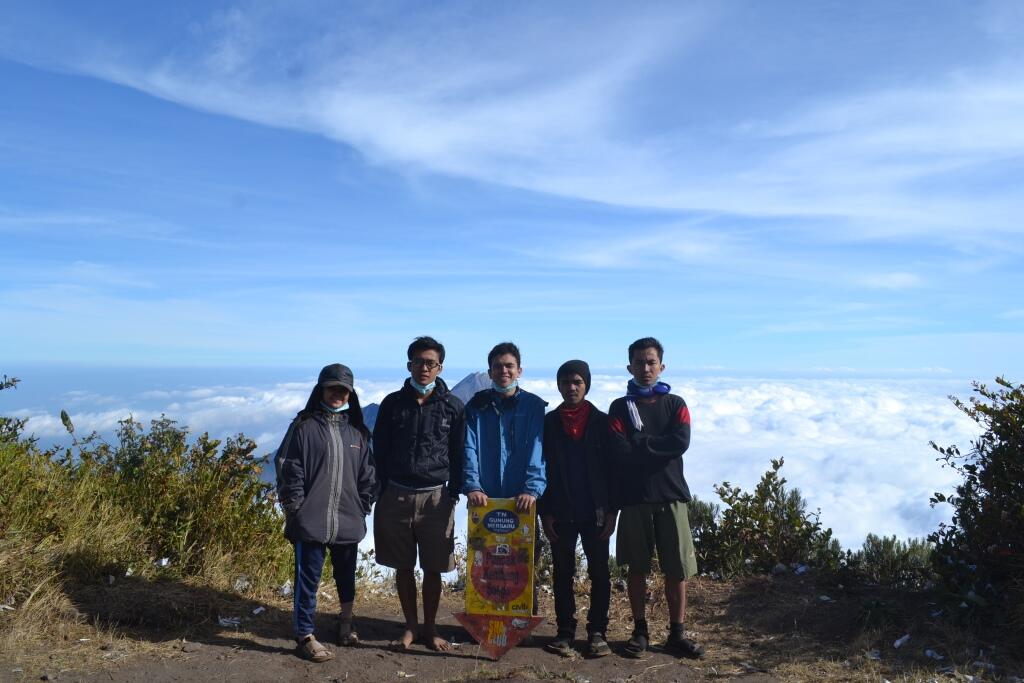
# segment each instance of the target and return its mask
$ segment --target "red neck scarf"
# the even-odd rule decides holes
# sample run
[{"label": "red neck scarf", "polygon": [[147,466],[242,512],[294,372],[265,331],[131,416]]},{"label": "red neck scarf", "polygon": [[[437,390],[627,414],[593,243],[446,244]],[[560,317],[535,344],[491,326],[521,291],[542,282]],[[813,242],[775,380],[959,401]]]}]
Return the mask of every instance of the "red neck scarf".
[{"label": "red neck scarf", "polygon": [[591,404],[585,400],[578,406],[573,408],[569,408],[564,405],[558,408],[564,430],[569,437],[574,441],[578,441],[582,439],[591,409]]}]

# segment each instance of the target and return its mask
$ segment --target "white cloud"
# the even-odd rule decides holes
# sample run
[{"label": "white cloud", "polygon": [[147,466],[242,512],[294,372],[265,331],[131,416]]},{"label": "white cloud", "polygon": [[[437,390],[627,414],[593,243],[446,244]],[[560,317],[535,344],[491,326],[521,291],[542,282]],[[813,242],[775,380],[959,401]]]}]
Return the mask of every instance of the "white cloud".
[{"label": "white cloud", "polygon": [[[956,385],[948,380],[872,379],[761,380],[746,378],[710,378],[695,380],[667,376],[675,391],[688,401],[693,419],[693,442],[685,458],[687,477],[696,496],[714,501],[713,485],[726,481],[752,489],[773,458],[786,458],[782,472],[792,486],[799,487],[812,508],[821,507],[823,524],[832,527],[845,546],[859,546],[867,533],[923,536],[949,515],[943,509],[930,510],[927,499],[935,490],[951,491],[956,475],[938,464],[928,442],[967,446],[978,430],[945,397]],[[275,449],[293,415],[304,405],[311,385],[290,381],[266,387],[203,387],[166,396],[148,395],[147,410],[135,408],[122,400],[123,409],[71,412],[79,435],[94,430],[110,433],[129,412],[144,422],[164,412],[196,432],[208,431],[217,438],[243,431],[255,436],[262,453]],[[595,375],[590,400],[603,409],[624,390],[625,376]],[[65,437],[58,416],[14,412],[29,419],[28,430],[46,441]],[[378,401],[401,384],[399,380],[362,382],[356,385],[364,405]],[[525,380],[522,387],[541,395],[553,409],[560,401],[554,380]]]},{"label": "white cloud", "polygon": [[[195,27],[175,50],[142,59],[118,40],[84,45],[80,34],[66,41],[68,54],[40,58],[189,106],[266,124],[314,132],[356,148],[369,160],[408,172],[431,171],[610,204],[766,216],[815,216],[847,219],[852,227],[836,226],[843,239],[933,234],[958,242],[1019,232],[1020,198],[1013,192],[989,194],[983,204],[952,192],[923,190],[927,184],[1018,158],[1024,148],[1024,99],[1019,66],[1011,62],[974,63],[955,72],[934,69],[910,82],[835,90],[794,103],[794,110],[756,110],[743,122],[728,107],[718,127],[687,125],[689,109],[710,117],[722,103],[679,95],[680,123],[644,128],[642,102],[673,83],[656,77],[667,67],[689,73],[691,52],[727,34],[725,5],[649,7],[588,6],[588,12],[557,13],[523,6],[489,12],[437,7],[384,17],[388,9],[337,9],[336,21],[314,22],[300,11],[258,5],[222,13]],[[749,29],[744,38],[754,47],[777,39],[771,31]],[[30,62],[35,47],[20,48]]]},{"label": "white cloud", "polygon": [[917,287],[921,286],[922,282],[921,278],[917,274],[902,272],[894,272],[890,273],[883,273],[871,275],[864,277],[862,281],[864,285],[870,288],[898,290]]}]

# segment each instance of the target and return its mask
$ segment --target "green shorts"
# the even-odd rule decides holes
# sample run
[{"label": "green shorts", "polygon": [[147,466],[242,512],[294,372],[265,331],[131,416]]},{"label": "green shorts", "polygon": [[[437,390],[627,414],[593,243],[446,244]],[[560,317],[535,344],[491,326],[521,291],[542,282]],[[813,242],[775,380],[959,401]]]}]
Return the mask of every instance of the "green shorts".
[{"label": "green shorts", "polygon": [[697,564],[686,503],[678,501],[666,504],[643,504],[625,507],[620,513],[616,541],[616,559],[619,565],[628,565],[631,574],[650,574],[652,570],[652,559],[656,551],[661,570],[666,577],[687,579],[697,574]]}]

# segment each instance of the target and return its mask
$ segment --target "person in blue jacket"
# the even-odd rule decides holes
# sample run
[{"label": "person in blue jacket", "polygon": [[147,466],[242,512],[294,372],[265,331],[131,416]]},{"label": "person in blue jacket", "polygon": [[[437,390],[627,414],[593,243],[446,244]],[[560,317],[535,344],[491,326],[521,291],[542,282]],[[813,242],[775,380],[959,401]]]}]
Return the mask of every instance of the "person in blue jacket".
[{"label": "person in blue jacket", "polygon": [[[491,388],[478,392],[470,399],[465,410],[466,433],[462,491],[467,496],[469,506],[486,505],[489,497],[515,499],[518,513],[533,513],[536,530],[536,502],[546,489],[546,474],[542,451],[542,440],[546,402],[542,398],[519,387],[518,380],[522,373],[520,351],[513,342],[501,342],[488,353],[488,373],[492,383]],[[537,609],[537,584],[535,580],[533,602],[534,614]],[[540,545],[538,538],[535,557],[539,557]]]},{"label": "person in blue jacket", "polygon": [[542,438],[546,401],[518,386],[518,380],[522,373],[520,351],[513,342],[504,342],[495,346],[488,355],[488,374],[492,382],[492,387],[476,393],[466,406],[466,430],[463,493],[467,495],[470,505],[486,505],[489,497],[515,498],[518,512],[529,512],[546,488],[546,475],[542,452]]}]

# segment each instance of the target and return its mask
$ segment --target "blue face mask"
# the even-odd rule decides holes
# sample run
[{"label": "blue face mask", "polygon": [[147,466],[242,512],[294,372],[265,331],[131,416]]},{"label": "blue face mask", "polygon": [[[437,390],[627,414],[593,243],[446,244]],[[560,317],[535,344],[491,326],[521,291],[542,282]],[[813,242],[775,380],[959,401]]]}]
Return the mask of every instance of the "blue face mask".
[{"label": "blue face mask", "polygon": [[492,381],[491,388],[495,391],[507,395],[514,393],[518,385],[518,380],[514,380],[508,387],[500,387]]},{"label": "blue face mask", "polygon": [[427,385],[422,385],[418,384],[414,379],[410,379],[410,386],[416,390],[420,395],[426,395],[434,389],[436,385],[436,381],[432,382]]},{"label": "blue face mask", "polygon": [[349,406],[347,402],[341,406],[337,408],[332,408],[327,405],[321,401],[321,406],[325,411],[336,414],[348,410]]}]

